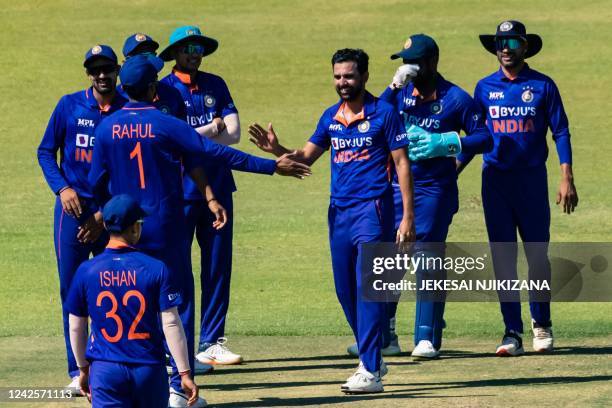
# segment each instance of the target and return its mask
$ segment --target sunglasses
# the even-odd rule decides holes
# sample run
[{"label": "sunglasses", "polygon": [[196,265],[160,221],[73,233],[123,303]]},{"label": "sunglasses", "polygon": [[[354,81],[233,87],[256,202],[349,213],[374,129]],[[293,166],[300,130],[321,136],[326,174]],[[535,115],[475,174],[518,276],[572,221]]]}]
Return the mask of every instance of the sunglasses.
[{"label": "sunglasses", "polygon": [[91,75],[94,76],[98,76],[103,73],[106,75],[116,72],[117,67],[114,65],[101,65],[103,66],[99,66],[87,68],[87,72]]},{"label": "sunglasses", "polygon": [[188,44],[186,45],[180,49],[180,52],[190,55],[203,55],[204,53],[204,48],[202,45],[196,44]]},{"label": "sunglasses", "polygon": [[519,49],[524,43],[523,39],[517,38],[498,38],[495,40],[496,46],[496,50],[501,51],[504,49],[515,50]]}]

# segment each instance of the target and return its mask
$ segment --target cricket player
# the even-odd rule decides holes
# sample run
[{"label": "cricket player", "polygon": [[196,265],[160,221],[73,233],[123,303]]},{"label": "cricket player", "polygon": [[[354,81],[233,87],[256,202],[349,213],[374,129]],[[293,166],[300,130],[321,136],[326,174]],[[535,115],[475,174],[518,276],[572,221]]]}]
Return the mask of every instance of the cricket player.
[{"label": "cricket player", "polygon": [[[361,267],[362,244],[389,241],[393,242],[393,191],[387,172],[390,154],[394,163],[402,197],[401,221],[396,236],[397,242],[406,243],[414,240],[412,185],[409,162],[406,153],[408,139],[397,113],[391,105],[372,96],[365,88],[368,77],[368,55],[361,49],[341,49],[332,56],[334,84],[341,101],[326,110],[321,117],[314,133],[303,148],[296,151],[296,157],[303,163],[311,165],[331,146],[331,196],[328,217],[332,265],[337,296],[359,347],[360,364],[357,370],[340,389],[346,393],[374,393],[383,391],[382,377],[388,372],[381,355],[382,341],[382,326],[386,317],[385,303],[365,301],[363,297],[362,278],[370,273]],[[271,124],[267,131],[257,124],[248,127],[252,142],[265,151],[281,156],[290,151],[280,144]]]},{"label": "cricket player", "polygon": [[[192,405],[198,400],[198,389],[191,378],[186,339],[177,309],[181,301],[181,297],[164,263],[139,251],[135,247],[141,237],[143,219],[147,215],[134,199],[127,195],[114,196],[103,208],[104,225],[110,233],[110,241],[103,253],[83,263],[76,272],[69,293],[66,307],[69,313],[71,345],[80,371],[80,391],[88,396],[94,407],[136,407],[165,408],[169,397],[163,340],[165,338],[179,369],[182,388],[188,392],[187,403]],[[88,317],[91,317],[91,334],[88,341]]]},{"label": "cricket player", "polygon": [[[172,115],[184,121],[186,117],[185,105],[181,96],[175,88],[164,83],[160,82],[157,86],[157,94],[153,100],[153,104],[158,110]],[[159,47],[159,44],[146,34],[140,33],[135,33],[126,38],[122,51],[125,59],[127,59],[136,55],[156,56],[156,51]],[[159,59],[152,59],[152,61],[160,65],[159,68],[161,70],[163,66],[163,61]],[[128,97],[123,90],[121,84],[118,88],[119,92],[127,99]]]},{"label": "cricket player", "polygon": [[[112,48],[106,45],[95,45],[86,52],[83,66],[92,85],[87,89],[63,96],[58,103],[50,119],[38,149],[38,161],[48,185],[57,197],[54,214],[54,243],[59,276],[61,302],[64,304],[74,274],[80,264],[89,258],[91,253],[98,254],[104,249],[108,236],[103,230],[96,205],[88,188],[87,177],[90,168],[95,138],[94,131],[100,121],[123,106],[128,101],[116,93],[116,85],[118,70],[117,58]],[[70,344],[68,329],[68,314],[63,306],[64,335],[68,365],[68,373],[72,380],[68,388],[74,391],[78,390],[78,377],[79,371]]]},{"label": "cricket player", "polygon": [[[523,242],[550,242],[550,210],[548,198],[547,171],[545,164],[548,154],[546,135],[549,127],[556,146],[561,168],[561,179],[556,201],[566,214],[571,214],[579,202],[573,179],[572,154],[568,121],[558,89],[552,79],[530,67],[524,60],[537,54],[542,49],[542,39],[537,34],[527,34],[525,26],[519,21],[504,21],[497,28],[496,35],[481,35],[480,40],[486,50],[497,56],[500,66],[497,71],[479,81],[475,89],[474,98],[486,115],[487,125],[494,139],[494,147],[490,153],[485,154],[482,175],[482,199],[489,242],[517,242],[517,229]],[[505,325],[505,333],[496,353],[500,356],[516,356],[524,353],[522,341],[523,326],[520,302],[501,302],[501,310]],[[533,336],[533,350],[540,352],[553,351],[553,336],[549,302],[530,302]],[[517,250],[515,244],[512,250],[505,249],[501,255],[492,245],[493,264],[497,276],[516,279]],[[550,279],[550,266],[545,250],[534,250],[525,243],[530,277],[538,272],[538,279]],[[458,167],[460,171],[470,161],[471,155],[458,156]]]},{"label": "cricket player", "polygon": [[[185,230],[185,219],[183,211],[183,198],[182,175],[183,170],[192,177],[207,200],[208,209],[216,215],[212,228],[222,228],[226,221],[226,217],[212,191],[203,180],[202,167],[211,162],[226,164],[238,170],[271,175],[275,173],[302,178],[310,174],[309,167],[291,160],[288,155],[275,161],[255,157],[210,141],[202,137],[184,122],[161,112],[151,104],[156,94],[158,65],[152,62],[150,56],[137,55],[126,60],[120,72],[120,79],[130,100],[124,107],[106,120],[96,130],[97,142],[94,151],[89,180],[98,200],[105,201],[105,195],[130,194],[149,215],[145,219],[142,235],[137,247],[147,254],[163,261],[178,284],[182,299],[178,309],[186,333],[190,365],[194,360],[194,287],[188,252],[184,244]],[[184,397],[181,387],[180,377],[175,362],[171,360],[173,367],[169,407],[184,407]]]},{"label": "cricket player", "polygon": [[[416,237],[415,254],[421,252],[431,256],[445,256],[437,252],[444,248],[438,244],[445,242],[453,216],[458,210],[457,175],[454,156],[461,152],[480,153],[491,149],[492,141],[479,108],[469,94],[445,78],[438,72],[439,48],[434,39],[424,34],[416,34],[409,37],[401,51],[392,55],[391,59],[402,59],[404,65],[399,67],[389,87],[385,89],[380,98],[390,103],[403,116],[410,141],[409,154],[414,182],[414,196]],[[434,301],[417,293],[414,330],[414,349],[411,355],[418,359],[429,359],[438,357],[442,341],[442,331],[445,325],[443,317],[445,302]],[[389,303],[389,331],[385,338],[386,354],[399,354],[400,350],[395,330],[395,315],[397,303]],[[436,276],[443,277],[445,271],[435,271],[424,268],[417,271],[417,278]],[[394,183],[396,211],[402,206],[400,189],[395,178]],[[352,354],[356,352],[354,344],[348,351]],[[465,137],[459,138],[460,131],[465,132]],[[396,224],[400,222],[396,212]]]},{"label": "cricket player", "polygon": [[[205,364],[240,364],[243,360],[242,356],[231,351],[227,346],[225,334],[226,317],[229,305],[232,261],[233,215],[233,193],[236,187],[230,168],[224,165],[216,164],[206,169],[210,183],[219,201],[229,214],[228,224],[221,230],[211,228],[211,215],[192,180],[186,176],[184,180],[185,214],[187,223],[186,244],[190,251],[195,233],[201,252],[201,270],[200,275],[201,295],[201,326],[197,360]],[[171,34],[168,45],[160,54],[161,59],[175,63],[171,74],[162,79],[162,84],[176,88],[184,101],[187,123],[202,136],[221,144],[230,145],[238,143],[240,139],[240,126],[238,113],[225,81],[219,76],[199,70],[203,57],[210,55],[218,48],[217,40],[204,36],[197,26],[184,26],[178,28]]]}]

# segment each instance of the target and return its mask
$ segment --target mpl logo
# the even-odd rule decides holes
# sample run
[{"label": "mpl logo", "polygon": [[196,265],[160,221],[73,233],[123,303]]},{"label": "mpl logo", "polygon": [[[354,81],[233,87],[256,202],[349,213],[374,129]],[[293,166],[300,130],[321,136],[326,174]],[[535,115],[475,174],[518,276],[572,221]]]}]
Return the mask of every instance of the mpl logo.
[{"label": "mpl logo", "polygon": [[342,131],[342,125],[340,124],[330,124],[328,128],[329,131]]},{"label": "mpl logo", "polygon": [[88,127],[92,128],[95,127],[95,123],[94,120],[90,119],[88,119],[78,118],[77,122],[77,126]]},{"label": "mpl logo", "polygon": [[489,96],[488,99],[491,100],[503,100],[504,98],[504,93],[502,92],[489,92]]},{"label": "mpl logo", "polygon": [[181,295],[178,293],[170,293],[172,294],[168,294],[168,300],[171,301],[172,301],[179,297]]},{"label": "mpl logo", "polygon": [[489,116],[492,118],[499,118],[499,106],[489,106]]},{"label": "mpl logo", "polygon": [[90,137],[89,135],[85,134],[76,134],[76,146],[85,148],[89,147],[93,147],[93,145],[94,137]]}]

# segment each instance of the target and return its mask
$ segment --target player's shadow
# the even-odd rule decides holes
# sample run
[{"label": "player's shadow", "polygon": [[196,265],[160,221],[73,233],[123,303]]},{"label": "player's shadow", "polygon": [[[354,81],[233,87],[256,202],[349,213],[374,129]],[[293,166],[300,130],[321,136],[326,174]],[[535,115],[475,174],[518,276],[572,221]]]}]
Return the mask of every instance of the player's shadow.
[{"label": "player's shadow", "polygon": [[565,347],[555,347],[554,352],[550,355],[599,355],[612,354],[612,346],[595,347],[587,346],[567,346]]},{"label": "player's shadow", "polygon": [[357,358],[346,355],[327,355],[323,356],[315,356],[295,357],[279,358],[261,359],[253,360],[249,359],[248,362],[251,363],[286,362],[309,361],[325,361],[344,360],[348,360],[353,359],[357,362]]},{"label": "player's shadow", "polygon": [[[541,355],[549,358],[564,355],[601,355],[612,354],[612,347],[608,346],[597,347],[585,346],[568,346],[564,347],[559,347],[554,349],[554,352],[550,353],[527,352],[525,355],[532,356],[536,356]],[[492,352],[478,353],[459,350],[443,350],[439,360],[453,359],[486,358],[499,358]]]},{"label": "player's shadow", "polygon": [[331,396],[309,397],[281,398],[274,398],[266,397],[255,400],[239,402],[213,404],[214,407],[282,407],[305,406],[319,406],[325,404],[347,404],[352,402],[379,401],[386,401],[404,399],[424,399],[433,398],[437,399],[454,398],[472,398],[476,396],[480,397],[493,396],[484,394],[465,396],[453,395],[430,395],[428,393],[417,391],[412,392],[399,392],[365,395],[343,395]]},{"label": "player's shadow", "polygon": [[351,362],[349,363],[322,364],[304,365],[293,365],[287,366],[285,365],[261,367],[250,367],[246,364],[239,366],[234,366],[231,368],[219,368],[214,371],[212,375],[237,374],[255,373],[266,372],[277,372],[298,371],[311,370],[334,369],[353,369],[357,366],[357,362]]}]

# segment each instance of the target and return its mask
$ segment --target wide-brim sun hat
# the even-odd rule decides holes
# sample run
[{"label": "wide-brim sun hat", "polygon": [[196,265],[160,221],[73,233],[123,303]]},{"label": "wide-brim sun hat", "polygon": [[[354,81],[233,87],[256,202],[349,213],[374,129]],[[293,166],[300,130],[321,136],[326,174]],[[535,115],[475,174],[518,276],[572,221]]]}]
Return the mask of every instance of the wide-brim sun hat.
[{"label": "wide-brim sun hat", "polygon": [[543,41],[539,35],[530,33],[528,35],[524,24],[518,21],[512,20],[508,20],[501,23],[497,27],[496,34],[481,34],[479,37],[482,44],[486,50],[495,55],[497,54],[496,43],[496,39],[505,37],[510,38],[521,38],[527,41],[527,51],[524,58],[529,58],[537,54],[542,49]]},{"label": "wide-brim sun hat", "polygon": [[169,44],[159,55],[160,58],[165,61],[171,61],[173,58],[172,51],[175,47],[185,43],[194,42],[200,44],[204,47],[203,57],[209,55],[216,51],[219,45],[217,40],[203,35],[198,26],[183,26],[178,28],[170,35]]}]

